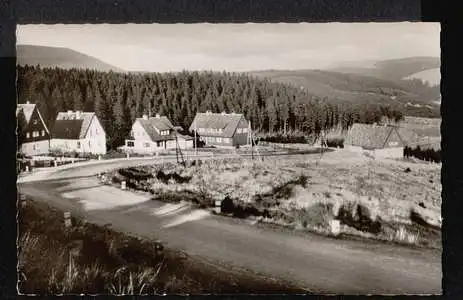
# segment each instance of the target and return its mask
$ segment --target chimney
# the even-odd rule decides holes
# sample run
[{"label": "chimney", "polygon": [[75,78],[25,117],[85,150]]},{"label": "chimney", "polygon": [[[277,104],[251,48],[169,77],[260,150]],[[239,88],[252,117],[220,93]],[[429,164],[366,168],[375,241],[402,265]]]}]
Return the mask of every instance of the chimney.
[{"label": "chimney", "polygon": [[30,104],[30,101],[27,101],[26,104]]},{"label": "chimney", "polygon": [[76,113],[76,119],[80,119],[82,112],[83,111],[77,110]]},{"label": "chimney", "polygon": [[160,117],[160,115],[159,114],[154,115],[157,116],[155,117],[159,119]]},{"label": "chimney", "polygon": [[142,115],[144,116],[142,116],[144,120],[148,120],[148,115],[144,114]]},{"label": "chimney", "polygon": [[68,110],[67,113],[68,117],[71,118],[73,111],[72,110]]}]

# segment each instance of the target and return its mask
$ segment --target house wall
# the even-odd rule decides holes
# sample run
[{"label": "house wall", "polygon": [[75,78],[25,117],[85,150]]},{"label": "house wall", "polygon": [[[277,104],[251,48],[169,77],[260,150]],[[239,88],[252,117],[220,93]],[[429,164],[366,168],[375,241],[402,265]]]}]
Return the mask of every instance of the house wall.
[{"label": "house wall", "polygon": [[[392,131],[384,146],[384,148],[394,148],[403,147],[401,139],[395,130],[392,130]],[[406,142],[404,143],[408,142],[406,140],[402,142]]]},{"label": "house wall", "polygon": [[205,142],[206,145],[220,147],[233,147],[233,139],[231,138],[227,138],[212,136],[206,136],[202,135],[204,136],[200,136],[200,140],[204,142]]},{"label": "house wall", "polygon": [[375,150],[375,157],[382,158],[402,158],[403,156],[403,147],[389,147],[391,148],[379,149]]},{"label": "house wall", "polygon": [[81,140],[81,145],[80,149],[75,150],[84,153],[100,154],[104,155],[107,151],[106,144],[106,135],[104,130],[102,126],[97,117],[93,117],[90,125],[86,134],[85,138]]},{"label": "house wall", "polygon": [[48,139],[46,140],[24,143],[21,146],[21,152],[28,156],[41,155],[48,154],[50,150],[50,142]]},{"label": "house wall", "polygon": [[82,140],[74,139],[60,139],[54,138],[50,140],[50,150],[59,150],[63,152],[70,152],[74,151],[81,152],[79,151],[78,150],[78,142],[82,142]]},{"label": "house wall", "polygon": [[234,146],[241,145],[246,145],[248,141],[248,130],[249,124],[244,117],[242,117],[233,136],[233,144]]}]

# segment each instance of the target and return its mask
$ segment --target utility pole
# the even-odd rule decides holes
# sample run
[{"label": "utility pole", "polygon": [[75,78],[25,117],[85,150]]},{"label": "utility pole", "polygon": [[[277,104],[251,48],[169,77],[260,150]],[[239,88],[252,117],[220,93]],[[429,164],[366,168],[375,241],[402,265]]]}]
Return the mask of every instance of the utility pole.
[{"label": "utility pole", "polygon": [[196,166],[198,162],[197,155],[197,120],[195,117],[194,124],[194,139],[195,155],[195,164]]},{"label": "utility pole", "polygon": [[249,122],[248,135],[250,137],[251,147],[251,154],[252,160],[254,160],[253,145],[254,144],[253,141],[253,136],[251,122]]}]

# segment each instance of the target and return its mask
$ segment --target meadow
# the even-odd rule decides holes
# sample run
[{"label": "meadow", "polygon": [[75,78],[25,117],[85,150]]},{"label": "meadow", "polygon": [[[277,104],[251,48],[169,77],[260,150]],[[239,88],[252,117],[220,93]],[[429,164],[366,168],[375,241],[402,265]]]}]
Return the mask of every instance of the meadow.
[{"label": "meadow", "polygon": [[[440,211],[440,165],[421,161],[412,158],[399,160],[372,158],[362,153],[351,152],[345,149],[319,155],[303,155],[287,157],[258,157],[254,160],[240,158],[208,161],[201,161],[197,164],[189,163],[186,167],[176,164],[165,164],[112,172],[113,184],[119,185],[121,180],[127,180],[128,188],[144,191],[152,194],[153,199],[169,202],[190,201],[202,208],[212,208],[217,200],[221,202],[221,213],[228,216],[250,219],[257,223],[271,223],[293,228],[297,230],[306,230],[323,234],[330,234],[330,221],[334,219],[340,220],[342,235],[347,236],[377,239],[390,242],[436,248],[440,248],[440,228],[441,224]],[[145,174],[137,179],[135,174]]]}]

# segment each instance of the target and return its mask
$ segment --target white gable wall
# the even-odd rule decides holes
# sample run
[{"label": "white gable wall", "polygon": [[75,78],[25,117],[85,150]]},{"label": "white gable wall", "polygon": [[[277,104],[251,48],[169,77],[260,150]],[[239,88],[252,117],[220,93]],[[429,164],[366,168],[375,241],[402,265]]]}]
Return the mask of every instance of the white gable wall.
[{"label": "white gable wall", "polygon": [[107,151],[106,146],[106,135],[104,130],[101,124],[96,116],[94,116],[89,127],[87,132],[85,138],[80,140],[81,144],[81,148],[80,152],[96,154],[106,154]]}]

